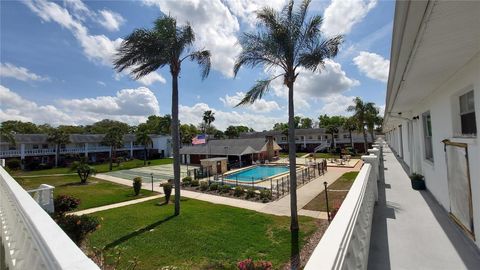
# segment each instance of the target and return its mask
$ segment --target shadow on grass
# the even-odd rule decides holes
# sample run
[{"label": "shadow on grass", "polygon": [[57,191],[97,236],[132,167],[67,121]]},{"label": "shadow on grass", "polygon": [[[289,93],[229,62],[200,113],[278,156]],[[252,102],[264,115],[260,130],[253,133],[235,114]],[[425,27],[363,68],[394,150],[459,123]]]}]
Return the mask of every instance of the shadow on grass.
[{"label": "shadow on grass", "polygon": [[175,217],[177,216],[173,215],[172,215],[167,217],[162,220],[158,221],[147,226],[137,230],[131,233],[121,237],[118,239],[106,245],[105,244],[104,250],[107,250],[115,247],[127,241],[132,238],[149,231],[166,222],[170,220]]},{"label": "shadow on grass", "polygon": [[290,265],[290,269],[295,270],[299,268],[300,262],[300,256],[299,237],[299,230],[291,230],[291,252]]}]

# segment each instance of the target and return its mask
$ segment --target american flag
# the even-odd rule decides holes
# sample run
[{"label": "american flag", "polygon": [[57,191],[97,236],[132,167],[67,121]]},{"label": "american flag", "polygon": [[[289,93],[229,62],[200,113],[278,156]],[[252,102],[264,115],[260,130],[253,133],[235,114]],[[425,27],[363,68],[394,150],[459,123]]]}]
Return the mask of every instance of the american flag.
[{"label": "american flag", "polygon": [[192,139],[192,143],[193,145],[204,144],[206,143],[206,135],[202,134],[200,135],[198,135]]}]

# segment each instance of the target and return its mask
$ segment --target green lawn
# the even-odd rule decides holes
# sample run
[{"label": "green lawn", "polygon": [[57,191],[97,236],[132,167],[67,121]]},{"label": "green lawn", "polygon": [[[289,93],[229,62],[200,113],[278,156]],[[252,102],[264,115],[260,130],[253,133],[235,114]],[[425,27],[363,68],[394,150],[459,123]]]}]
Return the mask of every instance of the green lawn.
[{"label": "green lawn", "polygon": [[141,190],[140,196],[134,196],[133,187],[129,187],[90,177],[87,185],[78,184],[80,181],[78,175],[66,176],[34,177],[25,178],[15,177],[18,183],[27,190],[38,188],[40,184],[47,184],[55,186],[54,192],[54,196],[63,195],[70,195],[80,199],[80,206],[75,210],[80,210],[90,208],[136,199],[157,194],[147,190]]},{"label": "green lawn", "polygon": [[[290,154],[282,152],[278,154],[280,155],[279,156],[282,158],[288,158],[288,155]],[[296,157],[301,157],[309,153],[301,152],[296,152]]]},{"label": "green lawn", "polygon": [[[172,217],[173,205],[159,205],[157,200],[142,203],[92,214],[101,220],[101,225],[99,229],[88,237],[88,247],[107,248],[107,254],[117,247],[122,251],[119,269],[125,269],[129,261],[136,257],[141,262],[136,269],[160,269],[164,266],[175,266],[179,269],[236,269],[236,262],[248,258],[271,261],[275,269],[279,269],[289,260],[290,252],[290,218],[264,214],[253,211],[195,200],[182,198],[181,205],[181,215]],[[316,230],[317,222],[321,222],[308,217],[299,217],[300,225],[300,242],[302,246],[310,235]]]},{"label": "green lawn", "polygon": [[[340,177],[333,183],[328,187],[329,192],[328,193],[328,199],[329,209],[331,210],[335,203],[342,202],[345,198],[358,173],[359,172],[347,172]],[[313,199],[306,205],[302,208],[304,209],[318,211],[327,211],[325,195],[324,191],[323,191]]]},{"label": "green lawn", "polygon": [[[62,174],[67,174],[76,173],[71,171],[69,167],[62,167],[56,168],[41,170],[29,171],[13,171],[10,175],[17,176],[24,176],[39,175]],[[145,166],[144,165],[144,160],[134,159],[120,163],[120,166],[116,166],[116,162],[113,165],[112,171],[131,169]],[[169,158],[165,158],[161,159],[149,160],[150,166],[157,165],[169,164],[173,163],[173,159]],[[91,165],[96,168],[97,173],[103,173],[109,171],[109,162],[101,164]]]}]

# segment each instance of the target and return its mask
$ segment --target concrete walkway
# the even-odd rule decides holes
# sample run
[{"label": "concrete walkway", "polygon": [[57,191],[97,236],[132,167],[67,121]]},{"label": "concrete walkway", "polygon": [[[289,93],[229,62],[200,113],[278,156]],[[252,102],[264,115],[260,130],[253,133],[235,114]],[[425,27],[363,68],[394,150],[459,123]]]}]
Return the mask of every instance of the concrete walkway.
[{"label": "concrete walkway", "polygon": [[[285,196],[279,200],[267,203],[256,202],[233,198],[220,196],[198,192],[182,190],[181,194],[183,197],[195,199],[209,202],[247,209],[269,214],[284,216],[290,216],[290,195]],[[311,217],[324,219],[328,218],[326,212],[314,211],[302,209],[305,205],[318,195],[322,191],[324,190],[323,182],[327,182],[329,185],[339,178],[342,174],[346,172],[360,169],[361,164],[360,163],[354,168],[330,168],[326,174],[317,178],[297,189],[297,198],[298,214]],[[132,181],[105,174],[98,174],[94,177],[123,185],[132,186]],[[158,182],[154,183],[153,190],[162,193],[163,191]],[[151,190],[152,188],[151,183],[143,183],[141,188]],[[105,210],[107,209],[100,209],[93,212]]]},{"label": "concrete walkway", "polygon": [[139,199],[122,202],[103,206],[92,208],[87,209],[70,213],[68,214],[73,215],[79,215],[90,214],[96,212],[112,209],[143,202],[164,197],[163,193],[162,195],[159,195],[151,196]]},{"label": "concrete walkway", "polygon": [[374,212],[368,267],[370,269],[480,269],[480,254],[474,245],[449,218],[447,212],[439,205],[428,191],[416,191],[411,188],[410,179],[400,163],[388,147],[384,147],[384,164],[381,170],[384,181],[379,182],[379,200]]}]

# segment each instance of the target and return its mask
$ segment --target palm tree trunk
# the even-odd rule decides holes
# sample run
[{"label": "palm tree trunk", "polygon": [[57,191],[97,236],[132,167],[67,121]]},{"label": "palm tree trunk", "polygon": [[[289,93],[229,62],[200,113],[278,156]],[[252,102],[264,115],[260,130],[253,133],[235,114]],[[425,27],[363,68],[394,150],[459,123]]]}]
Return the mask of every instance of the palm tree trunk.
[{"label": "palm tree trunk", "polygon": [[113,147],[112,145],[110,149],[109,164],[109,171],[113,171],[112,170],[113,165],[112,167],[113,158],[112,160],[113,154]]},{"label": "palm tree trunk", "polygon": [[145,146],[144,151],[144,166],[146,166],[147,156],[147,149]]},{"label": "palm tree trunk", "polygon": [[364,151],[366,154],[368,149],[368,145],[367,134],[365,128],[363,128],[362,132],[363,130],[364,144]]},{"label": "palm tree trunk", "polygon": [[172,136],[173,156],[174,160],[173,165],[174,177],[175,199],[175,209],[174,214],[179,216],[180,212],[180,165],[179,142],[179,136],[178,113],[178,73],[176,74],[172,74]]},{"label": "palm tree trunk", "polygon": [[353,151],[354,149],[354,147],[352,135],[352,131],[350,129],[349,131],[350,141],[352,149]]},{"label": "palm tree trunk", "polygon": [[372,128],[370,131],[370,133],[372,141],[373,144],[375,142],[374,131]]},{"label": "palm tree trunk", "polygon": [[55,168],[59,167],[58,166],[59,152],[59,144],[56,144],[55,147],[56,147],[55,152]]},{"label": "palm tree trunk", "polygon": [[288,85],[289,91],[289,104],[288,139],[289,148],[290,186],[290,197],[291,219],[291,231],[299,231],[297,208],[297,197],[296,190],[297,192],[296,165],[296,157],[295,134],[294,109],[293,82]]}]

